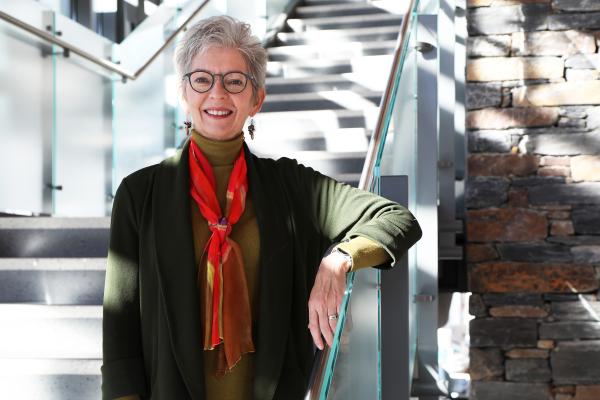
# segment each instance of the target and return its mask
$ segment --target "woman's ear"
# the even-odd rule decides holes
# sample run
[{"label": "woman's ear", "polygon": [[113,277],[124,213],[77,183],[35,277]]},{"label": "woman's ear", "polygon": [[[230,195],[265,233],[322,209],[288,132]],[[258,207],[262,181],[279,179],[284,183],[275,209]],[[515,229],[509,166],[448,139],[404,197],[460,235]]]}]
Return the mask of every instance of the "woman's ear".
[{"label": "woman's ear", "polygon": [[259,112],[263,104],[265,99],[266,93],[264,88],[260,88],[257,92],[255,105],[252,110],[251,115],[252,116]]}]

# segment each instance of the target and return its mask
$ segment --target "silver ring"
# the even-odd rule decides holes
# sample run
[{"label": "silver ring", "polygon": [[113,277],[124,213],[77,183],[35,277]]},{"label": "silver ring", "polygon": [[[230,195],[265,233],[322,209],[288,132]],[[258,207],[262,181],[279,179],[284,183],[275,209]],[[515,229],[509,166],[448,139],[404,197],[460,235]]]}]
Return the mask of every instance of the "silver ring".
[{"label": "silver ring", "polygon": [[331,314],[333,315],[328,315],[328,319],[331,320],[337,320],[338,318],[338,314]]}]

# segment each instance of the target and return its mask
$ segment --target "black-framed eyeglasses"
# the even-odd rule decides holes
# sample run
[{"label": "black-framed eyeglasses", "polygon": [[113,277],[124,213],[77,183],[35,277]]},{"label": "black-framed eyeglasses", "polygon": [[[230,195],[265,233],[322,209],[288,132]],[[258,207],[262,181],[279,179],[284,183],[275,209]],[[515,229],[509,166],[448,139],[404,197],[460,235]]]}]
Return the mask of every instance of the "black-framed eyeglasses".
[{"label": "black-framed eyeglasses", "polygon": [[228,93],[237,94],[243,91],[247,85],[249,80],[254,79],[249,75],[239,71],[233,71],[222,74],[214,74],[208,71],[202,70],[196,70],[183,75],[183,79],[187,78],[190,84],[191,88],[197,92],[202,93],[209,91],[213,86],[215,82],[215,77],[220,77],[224,88]]}]

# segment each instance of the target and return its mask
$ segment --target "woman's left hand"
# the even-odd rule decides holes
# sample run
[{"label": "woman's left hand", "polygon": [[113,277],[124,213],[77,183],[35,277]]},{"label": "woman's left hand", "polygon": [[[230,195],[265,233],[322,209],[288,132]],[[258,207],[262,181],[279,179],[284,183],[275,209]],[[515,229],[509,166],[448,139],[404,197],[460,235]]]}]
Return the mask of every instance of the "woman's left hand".
[{"label": "woman's left hand", "polygon": [[[321,350],[324,348],[323,337],[328,345],[332,345],[335,330],[340,307],[346,287],[346,273],[351,269],[351,263],[348,258],[337,252],[332,252],[321,261],[310,296],[308,304],[309,312],[309,323],[308,327],[311,333],[315,345]],[[333,316],[336,318],[329,318]]]}]

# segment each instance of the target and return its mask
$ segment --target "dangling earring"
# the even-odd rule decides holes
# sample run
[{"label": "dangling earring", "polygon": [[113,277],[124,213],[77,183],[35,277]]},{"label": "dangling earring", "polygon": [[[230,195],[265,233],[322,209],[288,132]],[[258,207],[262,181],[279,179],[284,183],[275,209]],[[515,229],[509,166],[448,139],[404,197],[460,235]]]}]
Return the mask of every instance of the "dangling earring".
[{"label": "dangling earring", "polygon": [[248,132],[252,140],[254,139],[255,126],[255,122],[253,118],[252,117],[248,126]]},{"label": "dangling earring", "polygon": [[190,121],[184,121],[184,125],[187,137],[188,135],[189,137],[192,124]]}]

